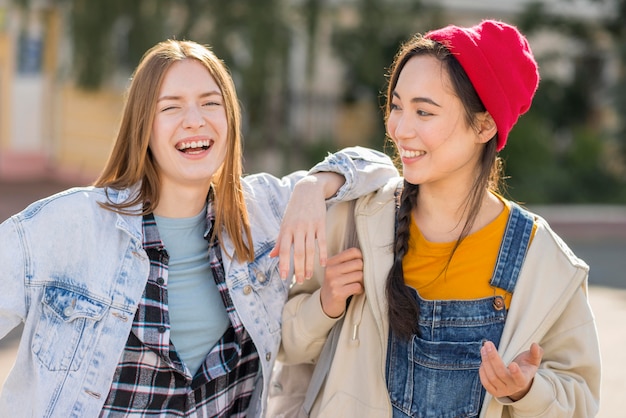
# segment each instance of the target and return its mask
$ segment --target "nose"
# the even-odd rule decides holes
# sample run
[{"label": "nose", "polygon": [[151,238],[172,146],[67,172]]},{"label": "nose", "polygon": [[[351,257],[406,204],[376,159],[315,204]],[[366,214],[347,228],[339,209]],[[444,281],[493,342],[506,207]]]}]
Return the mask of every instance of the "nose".
[{"label": "nose", "polygon": [[193,105],[186,108],[183,120],[183,127],[189,129],[196,129],[201,127],[205,125],[206,121],[205,122],[204,116],[200,108],[196,105]]},{"label": "nose", "polygon": [[415,137],[416,131],[415,122],[408,117],[404,115],[399,115],[389,121],[388,126],[389,133],[392,138],[401,139],[410,139]]}]

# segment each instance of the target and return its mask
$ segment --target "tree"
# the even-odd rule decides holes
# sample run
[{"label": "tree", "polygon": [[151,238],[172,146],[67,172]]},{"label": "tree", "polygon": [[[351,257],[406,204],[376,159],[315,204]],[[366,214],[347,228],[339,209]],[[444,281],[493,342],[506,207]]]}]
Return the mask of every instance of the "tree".
[{"label": "tree", "polygon": [[573,18],[547,13],[543,3],[531,4],[518,18],[518,25],[522,31],[529,35],[539,32],[551,31],[564,35],[577,46],[575,54],[567,57],[572,69],[570,77],[559,77],[545,70],[553,60],[560,60],[565,51],[558,51],[551,55],[536,56],[543,71],[541,81],[530,111],[521,118],[502,154],[506,159],[510,185],[515,191],[515,197],[534,203],[614,202],[625,201],[626,193],[618,191],[626,189],[626,181],[620,172],[623,168],[622,160],[616,160],[614,153],[609,152],[615,143],[615,138],[606,128],[603,117],[607,104],[605,98],[609,96],[614,88],[603,74],[608,63],[607,57],[611,56],[615,51],[600,41],[609,32],[607,22]]}]

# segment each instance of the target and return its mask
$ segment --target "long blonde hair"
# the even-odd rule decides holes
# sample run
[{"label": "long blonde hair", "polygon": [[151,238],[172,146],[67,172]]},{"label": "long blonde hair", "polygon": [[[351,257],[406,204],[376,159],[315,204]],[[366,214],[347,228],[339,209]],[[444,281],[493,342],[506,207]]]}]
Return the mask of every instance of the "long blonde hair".
[{"label": "long blonde hair", "polygon": [[[254,255],[248,215],[241,184],[242,162],[241,110],[231,75],[224,63],[206,46],[190,41],[167,40],[159,43],[145,53],[134,73],[127,94],[119,131],[112,151],[104,168],[93,186],[121,190],[140,182],[139,193],[120,203],[107,202],[102,205],[106,208],[120,213],[141,215],[153,212],[158,204],[160,196],[160,181],[155,160],[148,147],[151,135],[159,91],[166,73],[174,63],[188,59],[194,59],[203,64],[220,88],[223,97],[228,127],[227,150],[225,160],[213,179],[216,219],[212,239],[216,237],[223,244],[223,228],[235,246],[235,256],[240,260],[253,260]],[[139,211],[131,210],[139,204],[143,208]]]}]

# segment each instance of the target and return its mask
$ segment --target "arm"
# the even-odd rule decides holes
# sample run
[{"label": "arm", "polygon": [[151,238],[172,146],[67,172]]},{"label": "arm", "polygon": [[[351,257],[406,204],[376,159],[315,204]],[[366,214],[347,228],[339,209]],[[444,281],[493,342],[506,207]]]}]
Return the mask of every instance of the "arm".
[{"label": "arm", "polygon": [[[291,247],[293,244],[293,252],[296,281],[301,284],[305,278],[309,279],[312,273],[316,242],[319,249],[320,263],[323,267],[326,263],[326,241],[324,231],[326,208],[326,200],[335,195],[345,182],[345,178],[338,174],[330,172],[322,172],[308,175],[297,182],[285,211],[276,245],[269,256],[279,256],[279,269],[282,280],[286,279],[289,271],[289,260]],[[281,255],[279,248],[284,249]]]},{"label": "arm", "polygon": [[[597,413],[600,387],[600,355],[594,318],[588,303],[585,289],[582,285],[576,292],[556,323],[552,328],[539,342],[543,350],[543,357],[528,393],[512,405],[513,417],[529,416],[528,411],[533,410],[542,417],[592,417]],[[539,405],[547,406],[543,412],[537,411]]]},{"label": "arm", "polygon": [[[316,241],[319,251],[320,265],[326,265],[327,254],[325,228],[325,205],[322,199],[322,195],[328,204],[355,199],[381,187],[391,178],[399,175],[390,158],[381,152],[361,147],[347,148],[329,156],[310,170],[309,175],[298,183],[287,207],[272,256],[279,256],[279,269],[282,279],[287,278],[290,266],[290,256],[292,247],[294,251],[294,269],[297,281],[301,282],[312,275],[316,245]],[[327,175],[334,172],[338,175]]]},{"label": "arm", "polygon": [[290,297],[283,311],[282,340],[280,359],[286,364],[313,363],[318,357],[330,330],[344,313],[347,298],[352,294],[362,293],[362,256],[360,250],[353,248],[342,251],[347,245],[347,217],[352,216],[353,206],[348,202],[331,206],[328,211],[326,230],[328,237],[328,246],[329,254],[338,254],[328,259],[328,264],[325,268],[318,264],[315,265],[312,279],[291,287]]},{"label": "arm", "polygon": [[0,262],[2,266],[2,272],[0,276],[0,287],[4,295],[0,300],[0,338],[2,338],[19,324],[22,322],[26,314],[24,280],[25,266],[23,260],[23,256],[22,245],[14,218],[10,218],[0,225]]},{"label": "arm", "polygon": [[[304,285],[308,288],[304,293],[297,295],[288,301],[283,313],[281,360],[286,364],[304,363],[311,362],[318,358],[331,328],[345,313],[347,301],[350,296],[363,293],[363,265],[361,252],[356,248],[349,248],[330,258],[323,274],[324,278],[320,288],[312,292],[311,282],[316,282],[312,279]],[[298,292],[303,292],[303,287],[299,286]]]},{"label": "arm", "polygon": [[[587,301],[585,290],[581,287],[576,292],[557,321],[538,343],[542,347],[532,355],[533,348],[516,356],[514,363],[524,356],[527,360],[535,356],[535,362],[539,354],[543,354],[526,393],[516,401],[518,395],[498,397],[497,400],[509,410],[512,417],[589,417],[597,415],[600,381],[600,356],[594,319]],[[502,396],[503,392],[495,395]]]}]

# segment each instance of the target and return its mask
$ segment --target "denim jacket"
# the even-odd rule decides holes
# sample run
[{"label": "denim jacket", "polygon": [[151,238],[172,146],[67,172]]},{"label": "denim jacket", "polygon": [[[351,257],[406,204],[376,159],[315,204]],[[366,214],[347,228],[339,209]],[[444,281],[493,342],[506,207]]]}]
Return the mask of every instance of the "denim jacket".
[{"label": "denim jacket", "polygon": [[[3,294],[0,300],[0,336],[4,336],[22,322],[24,326],[15,364],[8,377],[0,397],[0,416],[25,417],[97,417],[110,388],[113,376],[130,331],[134,314],[143,292],[149,274],[149,260],[142,246],[141,217],[124,215],[103,209],[98,203],[106,201],[107,195],[103,189],[86,187],[70,189],[34,203],[0,225],[0,288]],[[284,211],[294,185],[307,172],[301,171],[280,179],[267,174],[250,175],[242,180],[251,226],[255,257],[252,263],[238,261],[232,257],[234,247],[228,236],[224,238],[225,253],[223,258],[227,283],[235,306],[259,353],[262,369],[248,416],[262,416],[271,372],[279,348],[282,309],[286,300],[289,283],[280,279],[278,272],[278,259],[267,256],[275,243]],[[330,155],[310,172],[331,171],[346,176],[346,183],[328,203],[351,199],[376,189],[397,173],[389,158],[381,153],[357,147]],[[136,187],[119,191],[108,190],[108,198],[114,202],[126,201],[136,191]]]}]

